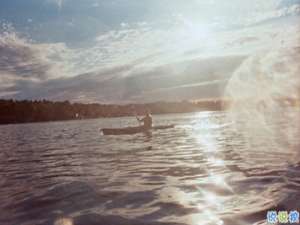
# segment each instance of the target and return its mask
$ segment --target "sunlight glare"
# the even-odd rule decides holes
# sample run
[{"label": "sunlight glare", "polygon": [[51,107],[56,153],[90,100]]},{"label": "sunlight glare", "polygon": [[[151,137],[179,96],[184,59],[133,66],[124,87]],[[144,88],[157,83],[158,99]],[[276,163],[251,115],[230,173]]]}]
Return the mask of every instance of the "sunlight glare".
[{"label": "sunlight glare", "polygon": [[206,48],[209,46],[213,46],[214,39],[209,36],[211,36],[211,32],[207,24],[202,23],[196,20],[179,15],[178,17],[179,19],[180,28],[175,30],[175,34],[178,38],[176,42],[175,44],[174,42],[174,47],[177,51],[179,47],[182,51],[191,50]]},{"label": "sunlight glare", "polygon": [[[192,216],[192,220],[195,225],[212,224],[211,222],[212,222],[217,225],[223,225],[224,223],[216,214],[209,210],[204,210],[202,213],[194,216]],[[204,219],[210,222],[206,223],[204,221]]]},{"label": "sunlight glare", "polygon": [[224,188],[228,190],[232,193],[234,193],[234,192],[231,186],[228,185],[224,178],[225,177],[219,174],[215,174],[211,173],[209,177],[210,180],[218,186]]},{"label": "sunlight glare", "polygon": [[73,220],[69,218],[59,218],[61,219],[57,219],[54,223],[54,225],[73,225]]}]

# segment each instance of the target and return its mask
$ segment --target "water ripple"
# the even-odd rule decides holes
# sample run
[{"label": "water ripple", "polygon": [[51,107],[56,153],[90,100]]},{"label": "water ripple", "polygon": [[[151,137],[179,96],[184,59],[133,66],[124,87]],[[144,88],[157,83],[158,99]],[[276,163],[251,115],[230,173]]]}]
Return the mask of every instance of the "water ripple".
[{"label": "water ripple", "polygon": [[2,126],[0,130],[0,142],[1,148],[0,163],[1,187],[0,198],[0,224],[49,225],[68,224],[83,225],[100,225],[117,224],[143,225],[184,224],[188,225],[211,224],[264,224],[267,210],[273,209],[280,210],[299,209],[300,191],[300,165],[297,145],[298,141],[294,139],[294,146],[287,145],[283,150],[274,145],[285,142],[281,140],[275,143],[267,143],[270,139],[259,134],[253,140],[245,133],[237,131],[233,123],[227,123],[225,112],[208,112],[192,114],[156,116],[153,120],[158,124],[175,123],[176,127],[169,130],[155,131],[150,135],[139,134],[132,136],[100,136],[99,127],[117,126],[127,119],[127,124],[134,124],[134,119],[127,118],[12,125]]}]

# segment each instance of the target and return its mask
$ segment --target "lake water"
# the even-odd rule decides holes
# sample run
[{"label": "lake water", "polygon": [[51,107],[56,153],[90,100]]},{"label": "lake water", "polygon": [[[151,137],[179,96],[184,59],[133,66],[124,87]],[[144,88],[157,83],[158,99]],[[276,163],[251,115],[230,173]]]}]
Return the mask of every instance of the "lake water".
[{"label": "lake water", "polygon": [[175,128],[154,131],[150,134],[140,134],[128,136],[102,136],[98,129],[102,127],[118,127],[137,124],[133,118],[102,119],[0,126],[0,225],[36,225],[41,224],[72,225],[132,225],[185,224],[190,225],[215,224],[219,225],[250,224],[266,224],[266,214],[268,210],[300,210],[300,178],[299,135],[297,128],[291,130],[291,124],[283,120],[273,121],[267,129],[272,129],[272,136],[257,126],[257,133],[239,129],[245,121],[230,122],[225,112],[202,112],[198,113],[154,116],[155,125],[176,124]]}]

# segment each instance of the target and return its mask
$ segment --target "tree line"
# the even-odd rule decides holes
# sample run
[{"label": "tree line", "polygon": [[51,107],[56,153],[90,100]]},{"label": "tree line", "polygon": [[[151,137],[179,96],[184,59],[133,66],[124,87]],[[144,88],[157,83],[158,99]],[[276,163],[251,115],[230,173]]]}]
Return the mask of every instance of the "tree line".
[{"label": "tree line", "polygon": [[66,120],[85,119],[107,117],[116,117],[140,115],[144,114],[145,110],[150,110],[152,114],[180,113],[191,112],[206,110],[222,110],[223,101],[219,100],[209,100],[194,102],[185,101],[177,102],[159,102],[143,104],[129,104],[125,105],[105,104],[91,103],[93,104],[71,103],[68,101],[58,102],[54,102],[46,100],[23,100],[19,101],[15,100],[4,100],[0,100],[0,124],[21,123],[53,121]]}]

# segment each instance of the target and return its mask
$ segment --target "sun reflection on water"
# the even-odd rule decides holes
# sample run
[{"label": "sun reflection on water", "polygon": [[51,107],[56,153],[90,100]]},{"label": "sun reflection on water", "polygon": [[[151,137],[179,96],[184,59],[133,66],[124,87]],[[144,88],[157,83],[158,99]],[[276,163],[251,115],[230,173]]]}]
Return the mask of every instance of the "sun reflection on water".
[{"label": "sun reflection on water", "polygon": [[210,114],[201,114],[194,123],[192,134],[195,139],[195,141],[198,145],[198,148],[205,160],[208,177],[199,179],[196,183],[198,187],[197,190],[198,193],[194,195],[194,201],[198,202],[197,206],[199,213],[191,216],[191,223],[196,225],[201,224],[212,224],[223,225],[224,221],[220,217],[220,213],[223,212],[226,205],[227,196],[223,195],[230,195],[234,193],[233,189],[226,181],[226,177],[224,173],[226,170],[226,163],[220,156],[219,151],[221,151],[218,141],[222,138],[217,128],[220,126],[217,121],[212,120]]}]

